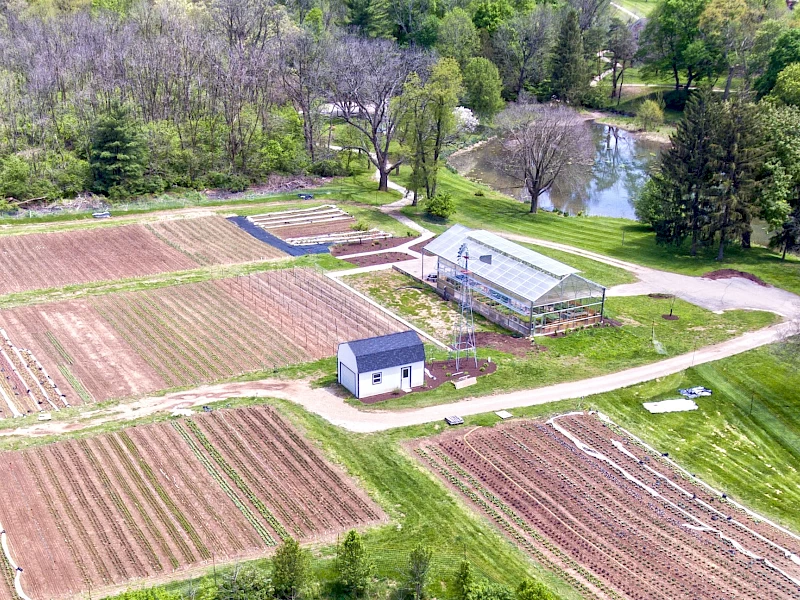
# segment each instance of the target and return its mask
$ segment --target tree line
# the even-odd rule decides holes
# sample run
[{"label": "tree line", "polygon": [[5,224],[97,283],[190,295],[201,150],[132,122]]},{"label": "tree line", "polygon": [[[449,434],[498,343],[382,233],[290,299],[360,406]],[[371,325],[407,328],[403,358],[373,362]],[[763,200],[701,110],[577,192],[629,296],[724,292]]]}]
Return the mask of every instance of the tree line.
[{"label": "tree line", "polygon": [[192,582],[184,593],[173,593],[157,588],[133,591],[117,596],[116,600],[318,600],[326,598],[346,600],[359,600],[385,598],[389,600],[426,600],[443,597],[452,600],[559,600],[543,583],[530,579],[523,580],[515,590],[478,577],[469,561],[463,559],[446,582],[431,580],[434,555],[433,550],[419,544],[409,552],[405,564],[399,565],[397,581],[379,581],[376,577],[375,565],[359,532],[349,531],[337,546],[332,568],[326,577],[320,578],[314,572],[311,553],[291,538],[284,540],[271,558],[267,567],[238,565],[219,574],[214,573]]}]

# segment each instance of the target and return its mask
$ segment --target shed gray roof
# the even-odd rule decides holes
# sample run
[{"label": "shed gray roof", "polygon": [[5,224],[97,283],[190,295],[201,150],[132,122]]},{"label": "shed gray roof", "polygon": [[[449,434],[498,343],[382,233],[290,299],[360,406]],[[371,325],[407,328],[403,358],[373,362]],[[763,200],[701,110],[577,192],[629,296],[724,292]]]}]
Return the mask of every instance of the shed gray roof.
[{"label": "shed gray roof", "polygon": [[[493,283],[521,298],[534,303],[558,286],[566,278],[579,272],[576,269],[484,230],[472,230],[461,225],[455,225],[425,246],[424,250],[440,257],[454,264],[458,264],[458,252],[461,245],[467,243],[470,253],[469,269],[474,275]],[[492,258],[492,263],[488,264],[480,261],[479,256],[489,254]]]},{"label": "shed gray roof", "polygon": [[424,346],[416,332],[409,330],[407,331],[364,339],[346,342],[355,355],[358,371],[364,373],[420,362],[424,362],[425,358]]}]

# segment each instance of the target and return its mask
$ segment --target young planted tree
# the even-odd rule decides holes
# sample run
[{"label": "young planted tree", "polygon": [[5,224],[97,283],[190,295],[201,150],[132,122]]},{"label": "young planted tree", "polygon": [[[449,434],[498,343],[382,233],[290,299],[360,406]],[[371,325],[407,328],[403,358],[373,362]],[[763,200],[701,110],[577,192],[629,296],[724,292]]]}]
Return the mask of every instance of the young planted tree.
[{"label": "young planted tree", "polygon": [[780,228],[774,233],[769,242],[770,247],[781,251],[781,260],[785,260],[787,252],[797,253],[800,252],[800,209],[796,209],[793,213],[788,216]]},{"label": "young planted tree", "polygon": [[641,126],[645,131],[649,131],[656,127],[661,126],[664,122],[664,116],[663,107],[659,101],[651,99],[647,99],[642,102],[637,109],[636,116]]},{"label": "young planted tree", "polygon": [[417,546],[411,551],[405,573],[406,580],[405,585],[411,594],[413,600],[425,600],[427,597],[427,586],[431,568],[432,554],[432,550],[421,546]]},{"label": "young planted tree", "polygon": [[580,163],[589,158],[588,151],[592,148],[586,123],[574,109],[556,105],[529,105],[515,104],[504,111],[498,118],[498,125],[503,136],[505,151],[497,166],[525,187],[531,199],[530,213],[537,213],[540,196],[550,190],[566,165]]},{"label": "young planted tree", "polygon": [[278,548],[272,560],[272,585],[274,597],[278,600],[297,600],[303,596],[309,585],[311,576],[311,558],[309,552],[301,548],[296,540],[288,538]]},{"label": "young planted tree", "polygon": [[337,575],[337,581],[344,593],[353,598],[361,598],[367,593],[374,573],[374,566],[364,546],[362,538],[358,532],[351,530],[347,534],[337,549],[335,567]]},{"label": "young planted tree", "polygon": [[560,100],[569,104],[579,103],[585,92],[588,82],[587,71],[584,59],[583,41],[579,23],[579,18],[576,10],[569,10],[563,20],[553,53],[552,64],[552,86],[553,94]]},{"label": "young planted tree", "polygon": [[454,579],[453,590],[453,600],[470,600],[470,594],[475,582],[475,578],[470,561],[463,560],[460,564]]}]

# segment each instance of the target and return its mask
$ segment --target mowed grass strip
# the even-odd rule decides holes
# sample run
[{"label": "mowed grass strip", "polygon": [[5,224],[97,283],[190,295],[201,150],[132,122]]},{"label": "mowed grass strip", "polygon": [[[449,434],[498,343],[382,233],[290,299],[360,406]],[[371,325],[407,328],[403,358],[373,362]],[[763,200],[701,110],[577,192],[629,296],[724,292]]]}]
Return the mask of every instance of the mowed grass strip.
[{"label": "mowed grass strip", "polygon": [[[421,207],[405,207],[403,212],[424,226],[440,233],[456,222],[472,228],[518,234],[562,243],[653,268],[697,276],[721,268],[728,268],[753,273],[768,283],[800,294],[800,259],[793,256],[782,262],[779,254],[761,247],[744,250],[734,244],[726,249],[726,259],[716,262],[716,247],[704,248],[696,258],[690,255],[688,245],[680,247],[656,244],[654,233],[646,226],[630,220],[604,217],[564,217],[553,213],[541,211],[534,215],[529,213],[529,205],[523,204],[442,168],[440,172],[440,191],[452,193],[457,211],[448,221],[428,218]],[[408,171],[401,171],[401,175],[395,179],[402,184],[407,180]]]}]

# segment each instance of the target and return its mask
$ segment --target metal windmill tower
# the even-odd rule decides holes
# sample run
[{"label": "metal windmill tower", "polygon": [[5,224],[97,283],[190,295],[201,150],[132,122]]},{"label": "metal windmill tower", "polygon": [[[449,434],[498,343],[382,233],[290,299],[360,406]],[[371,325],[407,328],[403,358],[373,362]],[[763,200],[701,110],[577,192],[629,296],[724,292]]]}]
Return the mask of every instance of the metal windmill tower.
[{"label": "metal windmill tower", "polygon": [[460,314],[454,328],[452,350],[455,355],[456,371],[460,370],[462,360],[472,356],[476,369],[478,365],[475,338],[474,319],[472,305],[472,280],[469,268],[469,249],[465,242],[459,249],[458,258],[458,279],[461,285]]}]

